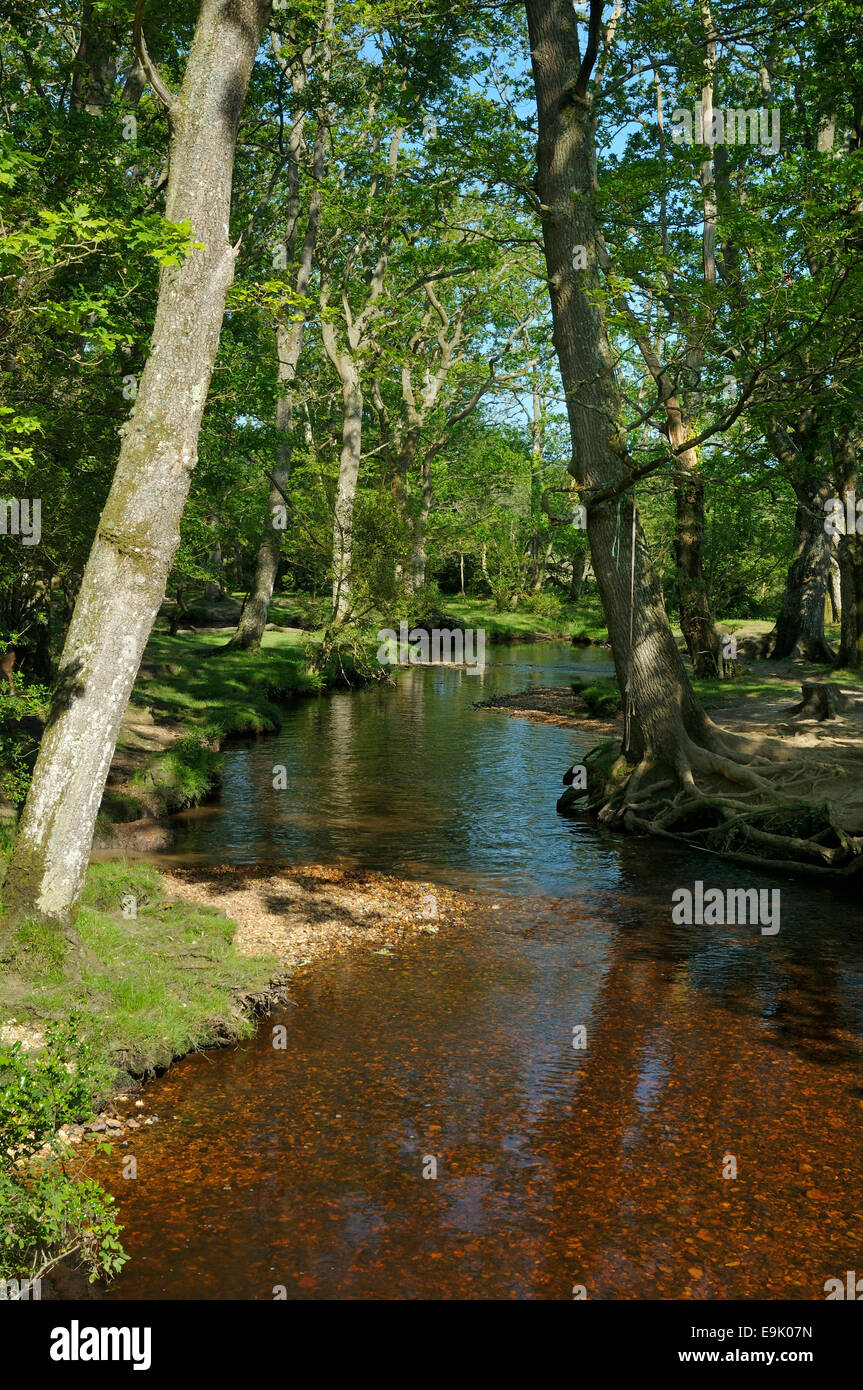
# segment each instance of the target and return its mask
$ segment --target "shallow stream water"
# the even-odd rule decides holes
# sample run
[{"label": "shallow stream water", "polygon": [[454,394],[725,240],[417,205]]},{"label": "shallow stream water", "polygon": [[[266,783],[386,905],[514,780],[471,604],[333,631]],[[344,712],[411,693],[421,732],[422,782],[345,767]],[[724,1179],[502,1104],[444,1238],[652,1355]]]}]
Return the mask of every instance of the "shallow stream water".
[{"label": "shallow stream water", "polygon": [[[227,750],[220,807],[186,822],[177,855],[185,862],[349,863],[469,890],[479,905],[469,924],[410,939],[396,954],[365,952],[300,971],[288,1004],[241,1047],[187,1057],[147,1088],[147,1106],[160,1121],[90,1168],[118,1197],[131,1262],[109,1290],[61,1274],[56,1292],[96,1298],[453,1298],[569,1298],[582,1286],[590,1298],[824,1298],[824,1280],[863,1267],[863,917],[858,890],[769,876],[659,842],[612,834],[554,813],[562,771],[596,740],[569,729],[472,707],[491,694],[611,672],[606,652],[545,645],[493,649],[483,677],[444,667],[402,672],[397,687],[334,695],[296,705],[278,736]],[[712,887],[781,888],[781,928],[774,937],[755,926],[675,926],[671,920],[671,892],[698,880]],[[289,792],[271,787],[275,764],[287,766]],[[273,1026],[287,1028],[287,1048],[273,1048]],[[137,1158],[137,1179],[121,1177],[127,1155]]]}]

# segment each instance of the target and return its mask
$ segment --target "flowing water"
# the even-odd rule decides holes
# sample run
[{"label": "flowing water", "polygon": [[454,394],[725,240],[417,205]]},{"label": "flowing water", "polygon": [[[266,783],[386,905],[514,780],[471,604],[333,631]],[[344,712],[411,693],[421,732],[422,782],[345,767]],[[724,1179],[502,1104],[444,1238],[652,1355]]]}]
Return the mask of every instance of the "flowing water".
[{"label": "flowing water", "polygon": [[[491,694],[611,671],[606,653],[546,645],[494,649],[483,677],[448,668],[404,671],[396,687],[330,696],[296,706],[278,736],[227,751],[221,805],[183,828],[182,861],[358,864],[470,890],[479,906],[468,924],[412,939],[394,954],[362,953],[300,971],[286,1005],[244,1046],[187,1057],[146,1090],[159,1122],[90,1168],[119,1198],[130,1263],[108,1291],[62,1274],[58,1293],[111,1298],[571,1298],[582,1286],[589,1298],[824,1298],[824,1281],[863,1267],[863,1069],[863,917],[856,890],[764,875],[664,843],[614,835],[554,813],[563,769],[595,740],[576,731],[472,707]],[[707,886],[781,888],[781,931],[764,936],[757,926],[674,926],[671,892],[701,879]],[[276,764],[288,767],[289,792],[271,787]],[[287,1027],[287,1048],[274,1049],[272,1028]],[[137,1179],[121,1177],[128,1155],[137,1159]]]}]

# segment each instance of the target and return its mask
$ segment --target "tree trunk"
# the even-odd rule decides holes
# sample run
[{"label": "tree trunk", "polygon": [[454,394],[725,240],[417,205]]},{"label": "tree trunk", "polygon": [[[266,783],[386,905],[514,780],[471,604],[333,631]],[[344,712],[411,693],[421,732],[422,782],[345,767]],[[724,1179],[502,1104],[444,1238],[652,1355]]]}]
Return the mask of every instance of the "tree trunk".
[{"label": "tree trunk", "polygon": [[811,662],[833,662],[834,655],[825,637],[825,603],[827,596],[831,562],[832,541],[825,529],[824,502],[834,494],[832,479],[822,478],[813,484],[801,478],[792,482],[797,500],[794,558],[789,568],[780,613],[768,642],[767,653],[771,659],[777,660],[795,656]]},{"label": "tree trunk", "polygon": [[282,530],[275,526],[276,511],[282,504],[290,475],[292,453],[291,442],[293,407],[293,385],[302,344],[304,322],[287,326],[277,323],[276,328],[280,388],[276,403],[276,428],[280,436],[272,478],[268,493],[267,511],[256,559],[255,576],[235,633],[228,644],[228,648],[252,651],[259,651],[268,619],[277,576],[281,549]]},{"label": "tree trunk", "polygon": [[117,74],[118,27],[107,23],[104,16],[94,16],[94,3],[84,3],[82,7],[81,32],[73,67],[73,75],[70,93],[69,109],[72,114],[86,112],[91,115],[101,115],[111,97]]},{"label": "tree trunk", "polygon": [[[841,593],[841,626],[840,645],[835,664],[840,668],[855,669],[863,663],[863,537],[856,534],[847,534],[847,523],[839,537],[838,556]],[[837,494],[844,504],[847,495],[857,496],[858,475],[856,445],[849,432],[843,430],[833,442],[833,456],[836,469]]]},{"label": "tree trunk", "polygon": [[579,600],[583,593],[587,555],[586,550],[582,550],[573,557],[572,564],[572,573],[569,588],[569,599],[574,602]]},{"label": "tree trunk", "polygon": [[840,600],[841,614],[840,644],[836,659],[836,666],[845,669],[852,669],[860,664],[861,653],[858,646],[857,600],[856,594],[857,586],[850,538],[843,535],[840,539],[838,554],[841,596]]},{"label": "tree trunk", "polygon": [[232,177],[237,131],[254,60],[270,7],[264,0],[202,0],[182,89],[171,101],[172,138],[165,216],[172,221],[188,220],[201,247],[191,251],[180,266],[162,268],[151,351],[142,376],[133,416],[124,429],[117,470],[92,548],[64,647],[47,726],[18,832],[4,890],[6,907],[0,955],[8,952],[13,924],[30,915],[61,924],[74,953],[80,955],[80,940],[70,929],[82,891],[98,809],[128,700],[179,542],[181,518],[197,456],[198,433],[218,344],[227,290],[233,277],[235,252],[229,238]]},{"label": "tree trunk", "polygon": [[[703,483],[696,470],[692,467],[677,483],[675,489],[676,527],[674,546],[677,570],[676,577],[681,627],[695,675],[708,678],[722,678],[726,673],[726,664],[723,655],[721,638],[715,626],[703,565],[705,520]],[[681,456],[681,466],[686,467]]]},{"label": "tree trunk", "polygon": [[222,551],[221,542],[218,536],[218,520],[217,516],[211,516],[208,521],[208,525],[216,533],[212,548],[208,556],[208,564],[212,572],[212,576],[206,580],[204,594],[205,602],[214,603],[221,599],[223,591],[222,578]]},{"label": "tree trunk", "polygon": [[835,625],[841,624],[842,601],[841,596],[841,578],[837,551],[834,548],[831,552],[831,558],[829,576],[829,588],[830,622]]},{"label": "tree trunk", "polygon": [[[569,0],[526,0],[539,123],[537,180],[554,325],[554,340],[564,385],[573,449],[572,472],[586,496],[591,557],[609,629],[618,681],[627,703],[625,749],[633,758],[658,758],[679,769],[691,737],[700,738],[709,724],[691,690],[671,629],[630,491],[592,502],[590,494],[623,484],[630,471],[611,350],[600,296],[594,199],[595,182],[594,121],[585,80],[578,80],[582,66],[577,37],[577,18]],[[587,270],[573,270],[574,247],[585,247]]]},{"label": "tree trunk", "polygon": [[337,624],[345,621],[350,614],[352,603],[352,565],[354,508],[361,458],[362,435],[363,397],[359,375],[348,354],[341,352],[339,372],[342,384],[343,414],[341,454],[334,509],[333,542],[332,617]]},{"label": "tree trunk", "polygon": [[[279,440],[256,560],[255,576],[235,633],[228,644],[229,648],[258,652],[265,631],[277,577],[281,551],[282,530],[274,525],[276,510],[283,505],[291,471],[294,398],[294,385],[303,342],[306,321],[305,317],[290,323],[277,322],[275,330],[278,364],[278,386],[275,422]],[[322,190],[328,143],[328,125],[323,107],[319,112],[312,162],[313,185],[309,203],[305,237],[300,253],[295,282],[296,295],[305,299],[308,293],[321,219]],[[293,182],[292,197],[295,206],[285,246],[292,254],[295,243],[299,200],[299,158],[302,135],[298,121],[291,135],[291,177]],[[333,3],[328,0],[323,21],[324,43],[321,64],[324,84],[328,81],[330,69],[330,34],[333,22]]]},{"label": "tree trunk", "polygon": [[424,454],[421,466],[421,496],[419,512],[413,522],[413,550],[411,559],[410,582],[410,591],[415,592],[424,586],[426,579],[426,551],[425,547],[428,523],[432,502],[431,462]]}]

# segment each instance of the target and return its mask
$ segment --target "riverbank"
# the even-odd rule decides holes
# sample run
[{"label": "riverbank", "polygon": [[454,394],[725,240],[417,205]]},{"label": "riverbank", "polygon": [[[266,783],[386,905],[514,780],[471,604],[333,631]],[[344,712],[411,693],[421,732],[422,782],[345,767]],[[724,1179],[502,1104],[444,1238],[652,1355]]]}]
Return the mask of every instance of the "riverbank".
[{"label": "riverbank", "polygon": [[155,1073],[189,1052],[237,1041],[253,1032],[255,1018],[281,998],[296,968],[356,950],[392,951],[410,935],[435,934],[448,924],[464,924],[473,907],[470,897],[445,888],[371,871],[320,865],[215,867],[159,871],[147,865],[109,862],[90,866],[77,928],[91,956],[82,981],[71,990],[64,979],[61,948],[50,928],[21,927],[14,958],[0,977],[0,1044],[20,1040],[30,1050],[39,1050],[48,1025],[74,1015],[101,1058],[99,1081],[106,1095]]},{"label": "riverbank", "polygon": [[0,1276],[29,1276],[51,1266],[53,1249],[88,1249],[88,1224],[101,1235],[91,1243],[95,1268],[107,1273],[124,1262],[109,1196],[78,1185],[92,1154],[107,1141],[126,1149],[140,1129],[160,1122],[141,1083],[187,1054],[235,1044],[254,1033],[258,1019],[287,998],[290,980],[299,967],[349,954],[393,955],[406,940],[466,922],[473,904],[453,891],[382,874],[324,866],[228,868],[159,872],[148,866],[107,863],[91,865],[76,926],[89,954],[88,968],[72,987],[65,977],[61,940],[50,928],[24,924],[17,934],[14,954],[0,973],[0,1193],[7,1219],[0,1245]]}]

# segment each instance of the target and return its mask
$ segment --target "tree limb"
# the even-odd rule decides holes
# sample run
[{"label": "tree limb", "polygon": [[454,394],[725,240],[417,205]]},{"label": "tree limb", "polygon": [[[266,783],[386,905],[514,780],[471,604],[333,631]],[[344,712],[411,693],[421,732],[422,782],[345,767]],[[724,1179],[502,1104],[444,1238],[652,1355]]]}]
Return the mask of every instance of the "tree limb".
[{"label": "tree limb", "polygon": [[150,58],[143,32],[143,16],[146,0],[137,0],[133,31],[133,39],[135,50],[154,92],[165,108],[170,118],[174,116],[176,105],[176,97],[167,87],[160,75],[156,66]]}]

